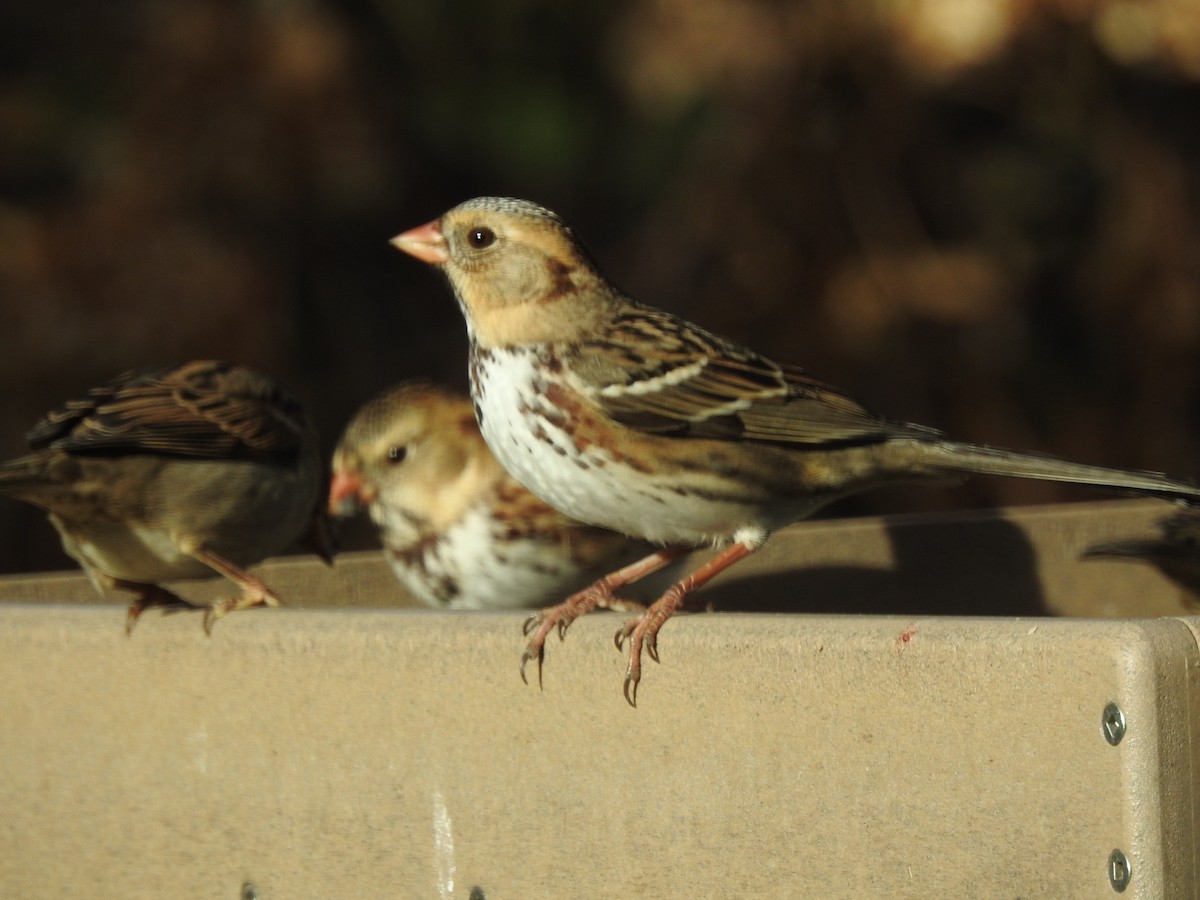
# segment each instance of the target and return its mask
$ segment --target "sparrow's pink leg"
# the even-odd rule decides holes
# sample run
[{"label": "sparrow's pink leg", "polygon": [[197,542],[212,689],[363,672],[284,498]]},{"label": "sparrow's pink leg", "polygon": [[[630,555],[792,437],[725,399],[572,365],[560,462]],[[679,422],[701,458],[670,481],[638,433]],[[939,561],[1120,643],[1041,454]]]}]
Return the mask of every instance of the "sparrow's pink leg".
[{"label": "sparrow's pink leg", "polygon": [[206,633],[211,636],[213,626],[217,620],[228,613],[261,605],[270,607],[281,606],[281,600],[265,582],[241,569],[222,557],[206,549],[201,548],[191,551],[191,555],[232,581],[242,589],[242,594],[213,602],[205,610],[203,625]]},{"label": "sparrow's pink leg", "polygon": [[616,591],[662,568],[688,551],[687,547],[673,547],[657,551],[598,580],[588,587],[574,594],[558,605],[546,608],[532,615],[524,624],[523,633],[531,636],[522,655],[520,669],[522,679],[526,684],[525,665],[531,660],[536,660],[539,688],[542,683],[542,668],[545,641],[549,633],[557,626],[560,640],[564,638],[567,628],[575,619],[600,607],[616,606],[625,602],[613,598]]},{"label": "sparrow's pink leg", "polygon": [[643,645],[655,663],[659,661],[656,642],[658,632],[667,619],[681,607],[689,594],[702,586],[718,574],[755,551],[752,546],[739,542],[733,544],[670,588],[642,614],[630,620],[616,633],[615,642],[618,649],[623,649],[624,639],[629,638],[629,657],[624,685],[625,696],[630,705],[636,707],[637,686],[641,676],[641,653]]}]

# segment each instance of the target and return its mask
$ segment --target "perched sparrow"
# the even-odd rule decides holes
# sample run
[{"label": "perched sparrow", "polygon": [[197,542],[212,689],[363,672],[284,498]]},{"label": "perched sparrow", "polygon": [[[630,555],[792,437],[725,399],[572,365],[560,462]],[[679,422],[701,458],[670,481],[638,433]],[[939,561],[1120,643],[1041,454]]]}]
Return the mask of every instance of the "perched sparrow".
[{"label": "perched sparrow", "polygon": [[668,313],[632,301],[605,279],[565,223],[547,209],[520,200],[479,197],[393,239],[397,247],[445,271],[467,321],[473,397],[483,436],[504,466],[533,492],[569,515],[668,547],[603,579],[526,623],[532,633],[521,662],[542,661],[544,639],[632,581],[679,555],[681,546],[710,545],[724,548],[617,633],[618,648],[629,640],[625,698],[635,704],[643,644],[657,660],[656,633],[691,591],[762,546],[772,532],[843,496],[893,482],[976,473],[1063,481],[1187,499],[1200,498],[1200,489],[1153,474],[1119,471],[947,440],[933,428],[884,420],[836,389]]},{"label": "perched sparrow", "polygon": [[424,382],[409,382],[387,390],[366,404],[351,420],[334,454],[329,510],[335,516],[351,515],[366,507],[378,527],[388,560],[400,581],[429,606],[465,609],[536,607],[581,588],[616,565],[644,555],[650,549],[617,533],[572,521],[526,490],[502,468],[481,438],[468,398]]},{"label": "perched sparrow", "polygon": [[242,590],[239,595],[207,605],[203,625],[209,634],[216,619],[234,610],[281,603],[269,586],[242,569],[286,548],[309,529],[316,540],[323,539],[323,467],[316,435],[298,401],[267,376],[222,362],[198,361],[160,370],[127,373],[50,413],[26,435],[32,454],[0,464],[0,493],[46,509],[67,553],[80,563],[99,591],[116,587],[136,593],[126,616],[127,633],[146,607],[185,608],[193,605],[159,585],[160,581],[225,576]]},{"label": "perched sparrow", "polygon": [[1160,538],[1135,539],[1091,546],[1084,553],[1083,558],[1119,558],[1146,562],[1156,567],[1165,576],[1183,589],[1187,602],[1193,607],[1200,607],[1200,510],[1189,510],[1159,521]]}]

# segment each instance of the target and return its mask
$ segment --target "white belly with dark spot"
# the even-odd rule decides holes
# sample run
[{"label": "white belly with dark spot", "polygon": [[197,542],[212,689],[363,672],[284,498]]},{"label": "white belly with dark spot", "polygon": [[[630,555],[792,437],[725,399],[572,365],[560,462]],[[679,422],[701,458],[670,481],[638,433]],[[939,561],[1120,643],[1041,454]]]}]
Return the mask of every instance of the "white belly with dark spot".
[{"label": "white belly with dark spot", "polygon": [[503,528],[494,518],[488,503],[479,503],[444,531],[439,540],[427,543],[418,559],[391,546],[388,559],[396,575],[410,590],[429,606],[468,609],[530,608],[557,601],[591,580],[591,573],[582,571],[571,561],[567,546],[532,537],[503,541],[500,534]]},{"label": "white belly with dark spot", "polygon": [[508,471],[536,495],[571,517],[662,544],[718,544],[745,530],[767,532],[755,526],[753,512],[741,504],[689,494],[686,486],[657,472],[647,473],[616,461],[611,453],[593,443],[579,450],[572,435],[558,423],[562,414],[549,408],[540,386],[544,379],[538,368],[536,350],[498,348],[477,359],[472,367],[474,396],[481,416],[481,431],[490,448]]}]

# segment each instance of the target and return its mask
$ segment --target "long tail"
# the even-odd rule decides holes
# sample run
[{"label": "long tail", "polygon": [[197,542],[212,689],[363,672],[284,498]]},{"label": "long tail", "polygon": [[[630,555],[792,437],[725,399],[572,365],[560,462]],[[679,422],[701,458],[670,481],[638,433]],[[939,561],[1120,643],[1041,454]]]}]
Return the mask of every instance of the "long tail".
[{"label": "long tail", "polygon": [[914,442],[917,462],[933,471],[1013,477],[1070,483],[1108,490],[1146,495],[1193,504],[1200,502],[1200,487],[1153,472],[1122,470],[1077,463],[1050,456],[950,441]]},{"label": "long tail", "polygon": [[17,498],[23,499],[27,493],[46,483],[43,473],[35,463],[35,457],[27,456],[0,463],[0,493]]},{"label": "long tail", "polygon": [[40,454],[32,454],[25,457],[0,462],[0,495],[6,496],[48,508],[52,500],[70,492],[70,479],[62,476],[71,472],[57,472],[47,463],[48,457]]}]

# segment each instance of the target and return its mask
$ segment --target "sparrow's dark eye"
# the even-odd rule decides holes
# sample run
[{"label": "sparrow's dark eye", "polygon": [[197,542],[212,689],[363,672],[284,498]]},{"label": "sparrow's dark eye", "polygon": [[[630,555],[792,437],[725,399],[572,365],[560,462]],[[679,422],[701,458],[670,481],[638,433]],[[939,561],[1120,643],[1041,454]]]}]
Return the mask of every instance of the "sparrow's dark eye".
[{"label": "sparrow's dark eye", "polygon": [[487,247],[494,243],[496,237],[494,232],[490,229],[485,227],[478,227],[469,231],[468,236],[468,242],[473,249],[482,249]]},{"label": "sparrow's dark eye", "polygon": [[388,448],[387,456],[390,463],[394,464],[398,464],[404,461],[407,455],[407,447],[400,445],[393,445]]}]

